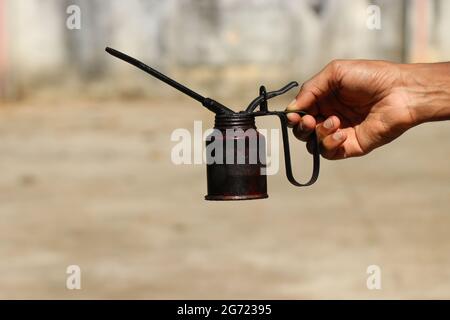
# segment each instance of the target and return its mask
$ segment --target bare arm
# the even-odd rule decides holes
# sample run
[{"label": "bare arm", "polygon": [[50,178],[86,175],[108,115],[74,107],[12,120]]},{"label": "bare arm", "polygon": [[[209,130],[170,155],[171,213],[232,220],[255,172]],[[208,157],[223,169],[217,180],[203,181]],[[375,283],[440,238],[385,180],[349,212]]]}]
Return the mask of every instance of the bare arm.
[{"label": "bare arm", "polygon": [[302,118],[296,114],[289,114],[290,123],[297,138],[307,142],[311,133],[315,129],[322,147],[321,152],[326,159],[340,159],[364,155],[376,148],[390,142],[409,129],[422,123],[450,119],[450,63],[420,64],[396,64],[384,61],[356,60],[332,61],[320,72],[304,84],[296,99],[288,106],[288,110],[302,110],[311,114]]}]

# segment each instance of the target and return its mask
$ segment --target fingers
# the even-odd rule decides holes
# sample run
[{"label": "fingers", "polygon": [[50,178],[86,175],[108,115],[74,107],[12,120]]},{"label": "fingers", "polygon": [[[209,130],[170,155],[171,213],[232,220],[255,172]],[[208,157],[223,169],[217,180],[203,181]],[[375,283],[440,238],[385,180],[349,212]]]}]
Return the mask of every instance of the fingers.
[{"label": "fingers", "polygon": [[303,84],[296,99],[296,110],[300,110],[305,111],[314,116],[319,114],[319,104],[320,100],[328,96],[336,85],[338,77],[338,71],[340,63],[339,61],[332,61],[322,70],[308,81]]},{"label": "fingers", "polygon": [[[299,139],[306,142],[308,138],[315,128],[316,124],[316,120],[311,115],[300,116],[298,113],[293,112],[287,113],[288,125],[289,127],[293,128],[294,135]],[[296,101],[298,100],[294,99],[287,107],[286,111],[293,111],[297,110]]]},{"label": "fingers", "polygon": [[[320,152],[322,156],[326,159],[331,160],[335,160],[342,159],[347,157],[347,153],[344,144],[347,140],[348,136],[345,130],[338,129],[336,132],[327,136],[319,142],[320,146]],[[307,142],[306,146],[309,153],[313,154],[315,150],[314,149],[314,142],[311,138]]]},{"label": "fingers", "polygon": [[[312,78],[303,84],[296,98],[288,106],[286,110],[289,111],[304,111],[311,115],[316,117],[320,115],[319,105],[321,100],[330,94],[337,78],[338,62],[335,61],[330,63],[320,72]],[[294,128],[294,133],[297,138],[301,140],[306,141],[308,137],[311,133],[315,126],[317,121],[313,117],[307,116],[302,117],[295,113],[288,113],[287,116],[289,126]]]},{"label": "fingers", "polygon": [[293,127],[293,132],[296,137],[297,138],[302,141],[307,141],[309,137],[316,127],[316,121],[313,116],[308,115],[306,115],[302,117],[301,118],[297,125]]},{"label": "fingers", "polygon": [[333,159],[337,156],[340,151],[342,145],[345,141],[347,137],[346,133],[342,130],[339,129],[340,125],[340,121],[338,117],[334,116],[330,116],[324,121],[316,126],[316,130],[317,138],[320,144],[320,151],[322,156],[327,159]]},{"label": "fingers", "polygon": [[338,117],[336,116],[330,116],[324,121],[320,123],[316,126],[316,131],[319,141],[321,141],[327,136],[337,131],[337,130],[340,126],[340,121]]},{"label": "fingers", "polygon": [[[291,128],[299,124],[301,117],[299,114],[293,112],[291,113],[287,113],[288,125]],[[298,109],[296,105],[297,101],[295,98],[288,106],[286,109],[286,111],[297,111]]]},{"label": "fingers", "polygon": [[[325,158],[331,160],[341,159],[346,157],[346,153],[345,151],[344,144],[348,136],[346,131],[339,128],[340,126],[340,122],[339,118],[335,116],[331,116],[324,121],[316,125],[316,132],[318,143],[319,141],[321,155]],[[314,153],[314,140],[306,138],[307,142],[307,149],[310,153]]]},{"label": "fingers", "polygon": [[344,152],[343,154],[344,149],[342,146],[347,139],[347,135],[345,131],[339,129],[335,132],[327,136],[321,140],[321,146],[320,150],[323,157],[329,160],[333,160],[340,159],[344,157]]},{"label": "fingers", "polygon": [[335,116],[331,116],[323,121],[322,115],[319,109],[321,103],[323,104],[326,99],[339,84],[339,73],[341,61],[334,61],[330,63],[321,71],[309,80],[304,83],[298,94],[296,99],[291,102],[287,108],[287,111],[305,111],[310,115],[301,116],[295,113],[287,113],[288,123],[293,129],[294,135],[300,140],[307,141],[307,145],[308,151],[313,152],[312,148],[313,144],[309,138],[314,129],[316,130],[317,138],[321,146],[320,150],[323,157],[327,159],[335,159],[345,157],[345,152],[343,144],[347,138],[347,133],[339,129],[341,124],[339,118]]}]

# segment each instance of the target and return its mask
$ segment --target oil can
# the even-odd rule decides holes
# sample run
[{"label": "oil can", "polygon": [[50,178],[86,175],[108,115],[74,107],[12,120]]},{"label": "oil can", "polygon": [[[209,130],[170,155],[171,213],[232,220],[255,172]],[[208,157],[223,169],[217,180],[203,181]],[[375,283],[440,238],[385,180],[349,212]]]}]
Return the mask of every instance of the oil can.
[{"label": "oil can", "polygon": [[254,118],[262,116],[275,116],[279,118],[281,127],[284,153],[286,175],[291,184],[298,187],[309,186],[315,183],[319,175],[320,159],[319,145],[314,131],[311,135],[313,159],[313,168],[311,177],[307,183],[299,183],[293,176],[291,163],[287,119],[287,112],[295,112],[302,116],[306,113],[299,111],[269,111],[267,100],[282,94],[297,86],[297,82],[293,81],[276,91],[267,92],[264,86],[260,87],[259,94],[248,106],[244,111],[236,112],[211,98],[205,97],[136,59],[109,47],[105,50],[112,55],[131,64],[180,91],[201,103],[204,107],[215,114],[214,134],[208,136],[206,143],[207,157],[207,191],[206,200],[247,200],[268,198],[267,187],[265,143],[265,137],[257,131]]},{"label": "oil can", "polygon": [[216,142],[216,148],[209,153],[207,151],[207,191],[206,200],[246,200],[267,198],[267,177],[265,173],[266,159],[265,147],[266,143],[264,135],[258,132],[255,125],[255,117],[249,114],[243,113],[237,113],[233,114],[217,114],[215,118],[215,123],[214,127],[216,134],[208,136],[206,140],[206,150],[208,151],[212,143]]}]

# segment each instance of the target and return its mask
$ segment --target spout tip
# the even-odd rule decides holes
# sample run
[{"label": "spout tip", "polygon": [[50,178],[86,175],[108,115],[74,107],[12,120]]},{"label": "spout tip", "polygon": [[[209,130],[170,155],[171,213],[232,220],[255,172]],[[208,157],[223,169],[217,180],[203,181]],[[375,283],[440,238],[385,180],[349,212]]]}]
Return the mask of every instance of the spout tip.
[{"label": "spout tip", "polygon": [[106,47],[105,50],[108,53],[113,56],[126,61],[129,62],[130,58],[131,60],[132,58],[117,50],[110,47]]}]

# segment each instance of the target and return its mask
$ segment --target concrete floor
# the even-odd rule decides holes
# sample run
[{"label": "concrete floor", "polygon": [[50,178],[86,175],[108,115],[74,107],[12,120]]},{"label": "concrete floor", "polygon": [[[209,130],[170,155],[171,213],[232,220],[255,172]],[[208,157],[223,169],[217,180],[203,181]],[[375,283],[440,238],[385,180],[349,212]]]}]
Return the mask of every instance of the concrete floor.
[{"label": "concrete floor", "polygon": [[[349,298],[450,298],[450,123],[426,124],[407,133],[391,144],[363,158],[334,162],[324,161],[319,182],[311,188],[299,189],[288,184],[283,171],[268,179],[270,199],[244,202],[207,202],[203,200],[206,185],[204,165],[176,166],[170,162],[171,130],[181,127],[192,129],[194,120],[205,120],[204,128],[213,122],[210,114],[194,104],[182,100],[163,102],[130,102],[24,103],[0,108],[0,298],[61,298],[65,299],[92,298],[158,299],[167,298],[266,298],[270,299]],[[66,290],[66,267],[73,264],[80,265],[82,272],[82,290]],[[301,143],[296,143],[293,158],[305,179],[310,169],[310,159]],[[382,273],[382,290],[368,290],[366,268],[374,264],[380,266]],[[275,119],[261,121],[261,127],[278,125]]]}]

